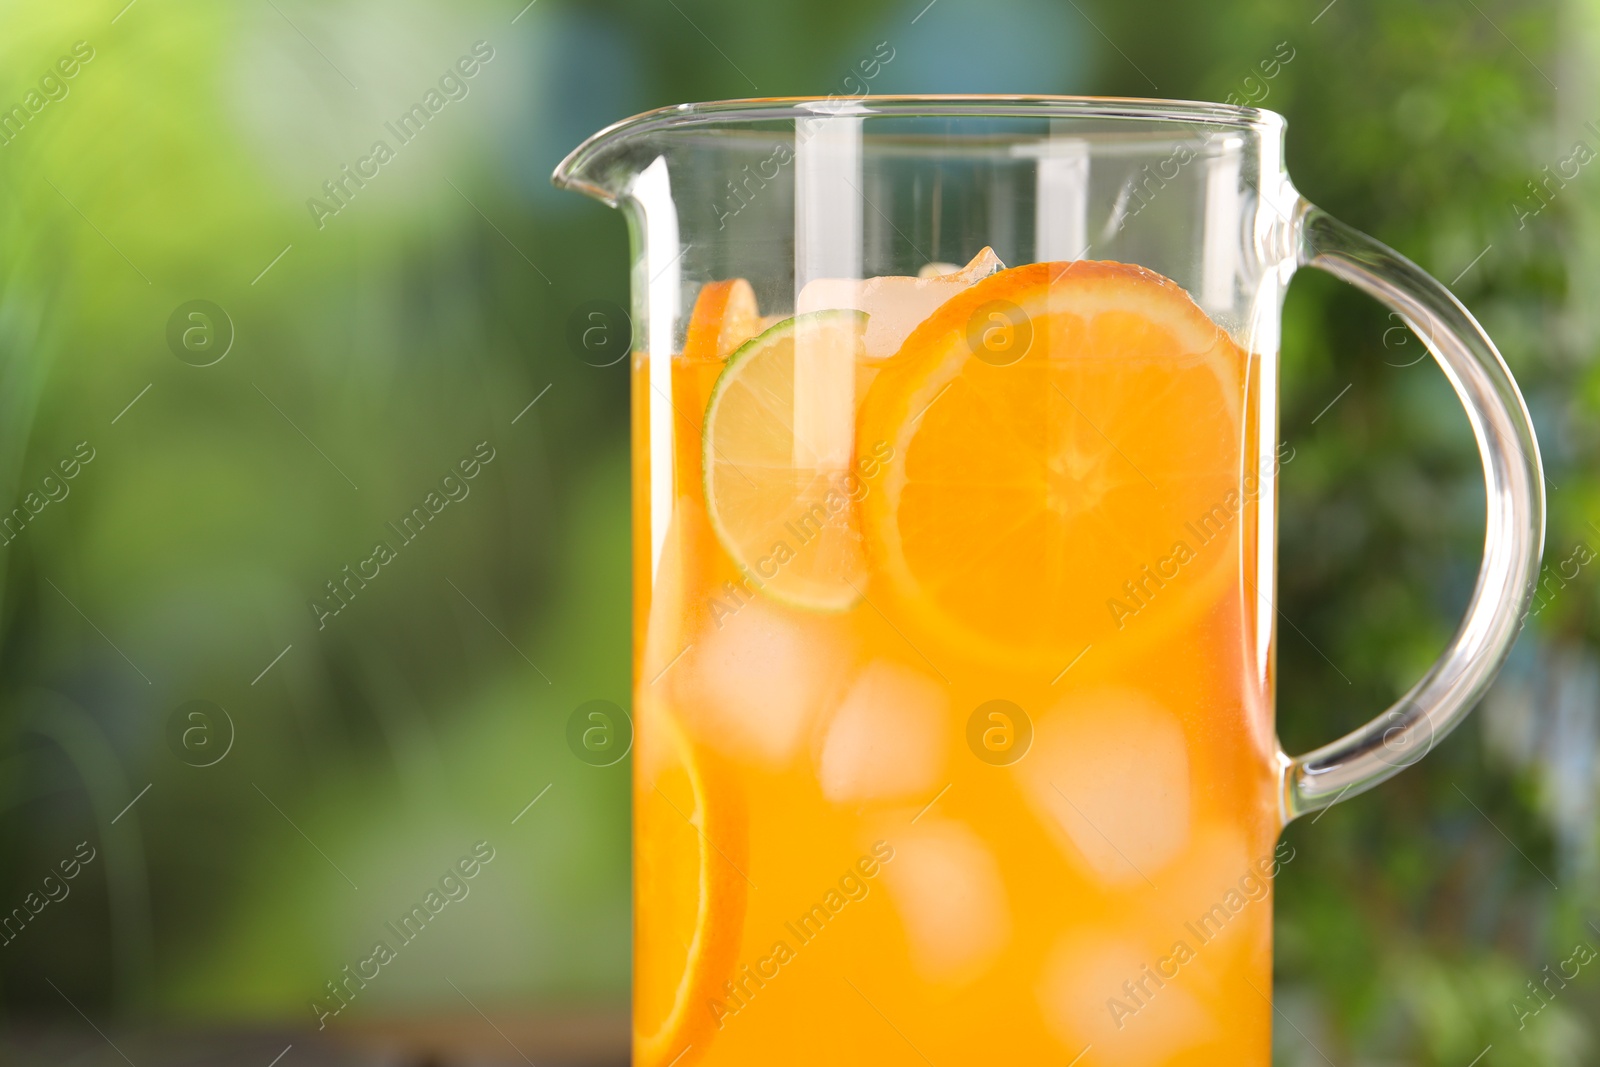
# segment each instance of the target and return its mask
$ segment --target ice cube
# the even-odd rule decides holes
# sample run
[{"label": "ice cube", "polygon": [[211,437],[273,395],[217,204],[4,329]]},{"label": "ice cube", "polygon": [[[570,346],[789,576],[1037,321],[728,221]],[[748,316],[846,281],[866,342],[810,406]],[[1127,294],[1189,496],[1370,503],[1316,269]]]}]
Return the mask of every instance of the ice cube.
[{"label": "ice cube", "polygon": [[1171,950],[1146,947],[1132,938],[1123,940],[1107,934],[1065,934],[1047,958],[1037,993],[1046,1023],[1057,1036],[1069,1057],[1088,1045],[1094,1048],[1094,1061],[1124,1067],[1162,1067],[1178,1052],[1216,1040],[1221,1032],[1216,1021],[1185,982],[1185,971]]},{"label": "ice cube", "polygon": [[938,780],[945,761],[949,694],[944,684],[926,674],[894,661],[878,660],[867,665],[855,679],[829,725],[816,763],[822,792],[831,801],[842,804],[881,799],[914,797],[931,793],[943,784]]},{"label": "ice cube", "polygon": [[844,329],[830,316],[823,322],[797,318],[793,332],[792,461],[796,470],[838,472],[850,469],[854,444],[856,362],[864,327],[857,316],[849,316],[849,328]]},{"label": "ice cube", "polygon": [[741,603],[737,610],[708,621],[697,639],[671,671],[682,720],[697,739],[738,758],[776,768],[787,764],[799,749],[818,713],[836,694],[850,665],[836,618],[813,617],[769,603],[757,596]]},{"label": "ice cube", "polygon": [[1252,853],[1242,827],[1209,822],[1196,828],[1191,846],[1160,881],[1162,906],[1195,942],[1207,946],[1195,968],[1220,973],[1236,965],[1240,956],[1255,954],[1264,972],[1270,965],[1272,873],[1287,858],[1292,858],[1292,849],[1274,850],[1274,842],[1265,839]]},{"label": "ice cube", "polygon": [[1107,689],[1068,698],[1038,721],[1032,750],[1019,766],[1033,807],[1063,842],[1069,855],[1081,861],[1101,880],[1116,885],[1158,881],[1156,875],[1184,849],[1190,834],[1190,777],[1186,738],[1177,716],[1141,692],[1124,689]]},{"label": "ice cube", "polygon": [[895,851],[893,861],[883,864],[883,877],[903,920],[914,970],[926,981],[961,985],[980,976],[1004,949],[1011,931],[1008,901],[997,861],[976,833],[961,822],[924,822],[888,838]]},{"label": "ice cube", "polygon": [[912,330],[952,297],[977,281],[1002,268],[1003,264],[991,248],[985,247],[967,265],[952,272],[919,276],[883,276],[861,279],[837,278],[818,278],[807,283],[797,298],[796,314],[827,309],[854,309],[868,313],[865,341],[866,355],[872,359],[885,359],[895,354]]},{"label": "ice cube", "polygon": [[933,277],[956,282],[964,286],[970,285],[992,274],[1005,269],[1005,265],[991,247],[986,246],[964,266],[959,266],[936,263],[927,264],[919,272],[919,278]]}]

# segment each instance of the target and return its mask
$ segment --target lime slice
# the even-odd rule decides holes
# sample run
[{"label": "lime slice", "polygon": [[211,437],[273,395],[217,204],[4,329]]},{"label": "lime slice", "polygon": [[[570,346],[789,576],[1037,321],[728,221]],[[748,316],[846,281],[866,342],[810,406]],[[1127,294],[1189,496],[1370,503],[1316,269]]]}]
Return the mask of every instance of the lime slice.
[{"label": "lime slice", "polygon": [[866,573],[853,496],[859,498],[865,486],[853,468],[854,376],[863,352],[867,315],[850,309],[807,313],[778,323],[744,344],[731,357],[714,385],[704,422],[703,455],[708,510],[717,537],[754,587],[787,605],[814,611],[843,611],[855,604]]}]

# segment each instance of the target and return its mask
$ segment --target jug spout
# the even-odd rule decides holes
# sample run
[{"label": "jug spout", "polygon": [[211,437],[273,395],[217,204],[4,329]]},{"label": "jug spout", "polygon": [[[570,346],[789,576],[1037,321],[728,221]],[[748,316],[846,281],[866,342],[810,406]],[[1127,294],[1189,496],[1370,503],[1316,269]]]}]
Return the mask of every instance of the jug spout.
[{"label": "jug spout", "polygon": [[660,153],[648,151],[637,133],[637,120],[627,120],[612,125],[590,136],[570,152],[552,173],[551,180],[556,187],[582,193],[613,207],[619,206],[629,192],[638,176]]},{"label": "jug spout", "polygon": [[[573,149],[551,174],[554,186],[583,193],[616,208],[635,195],[638,179],[660,160],[671,158],[686,180],[709,190],[712,201],[722,202],[731,195],[740,206],[753,188],[763,188],[775,179],[811,129],[822,125],[822,119],[863,116],[873,110],[857,100],[735,100],[671,106],[637,115],[600,130]],[[732,139],[725,149],[712,147],[740,126],[755,132],[743,139]],[[686,136],[697,133],[710,135],[709,139]]]}]

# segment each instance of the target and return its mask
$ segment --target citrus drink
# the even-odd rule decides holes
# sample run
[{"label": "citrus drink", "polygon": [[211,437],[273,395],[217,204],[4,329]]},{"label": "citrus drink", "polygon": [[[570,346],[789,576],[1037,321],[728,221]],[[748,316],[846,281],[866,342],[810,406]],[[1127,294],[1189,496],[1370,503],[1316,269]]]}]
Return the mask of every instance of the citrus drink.
[{"label": "citrus drink", "polygon": [[634,388],[636,589],[634,1061],[642,1067],[814,1064],[1114,1064],[1131,1067],[1267,1064],[1271,1006],[1271,878],[1282,864],[1271,717],[1270,530],[1275,457],[1255,419],[1260,363],[1170,280],[1133,265],[1075,260],[1002,269],[987,248],[966,270],[807,287],[792,318],[761,317],[751,286],[737,279],[704,287],[680,352],[664,369],[637,355]]}]

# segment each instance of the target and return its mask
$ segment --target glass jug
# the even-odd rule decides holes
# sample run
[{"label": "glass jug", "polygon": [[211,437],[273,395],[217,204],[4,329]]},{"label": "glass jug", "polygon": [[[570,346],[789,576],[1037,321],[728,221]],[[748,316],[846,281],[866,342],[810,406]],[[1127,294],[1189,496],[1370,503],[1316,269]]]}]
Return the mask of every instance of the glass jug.
[{"label": "glass jug", "polygon": [[[635,636],[634,1061],[639,1066],[1007,1063],[1266,1066],[1271,1058],[1271,879],[1293,853],[1277,843],[1286,822],[1373,786],[1429,751],[1478,701],[1513,642],[1538,569],[1544,520],[1538,448],[1519,392],[1489,338],[1446,288],[1385,246],[1337,222],[1298,195],[1283,168],[1284,119],[1270,112],[1207,103],[1069,98],[868,98],[737,101],[658,109],[595,134],[559,166],[554,181],[624,209],[632,232]],[[1277,440],[1279,314],[1288,279],[1307,264],[1351,282],[1399,313],[1436,358],[1468,411],[1488,489],[1485,555],[1467,614],[1440,660],[1403,698],[1367,726],[1304,757],[1284,755],[1273,731],[1276,475],[1294,451]]]}]

